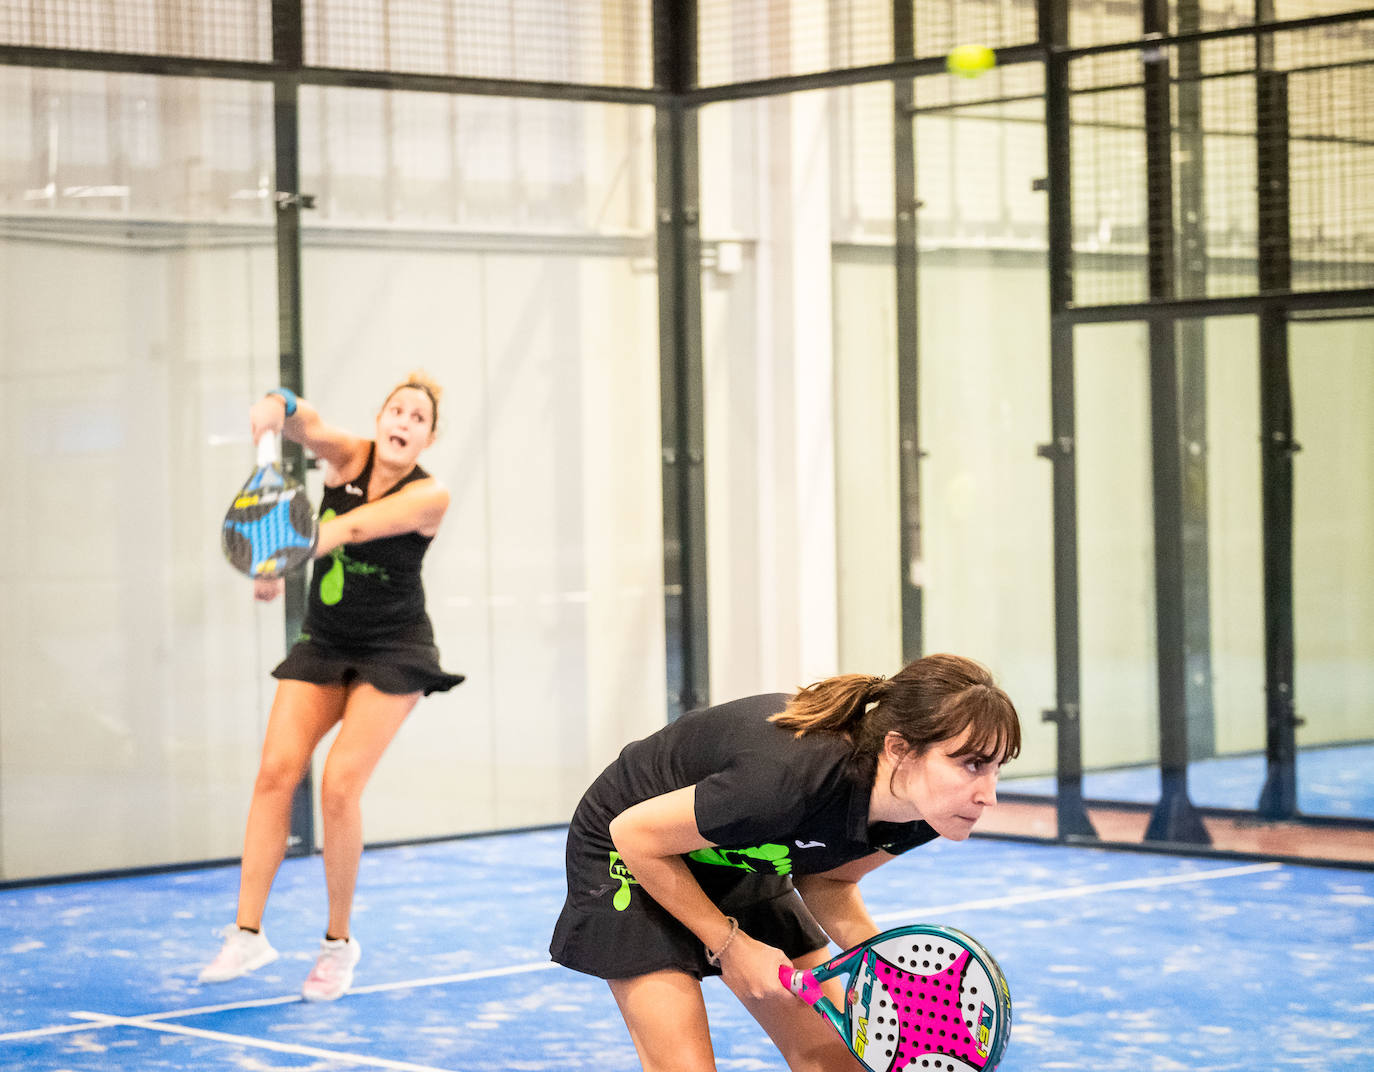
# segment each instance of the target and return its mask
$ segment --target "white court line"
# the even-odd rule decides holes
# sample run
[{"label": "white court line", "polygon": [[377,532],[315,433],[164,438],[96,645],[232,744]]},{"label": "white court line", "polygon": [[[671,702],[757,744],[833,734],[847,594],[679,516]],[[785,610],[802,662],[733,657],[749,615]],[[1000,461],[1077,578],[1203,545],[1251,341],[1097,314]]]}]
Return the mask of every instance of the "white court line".
[{"label": "white court line", "polygon": [[[298,1002],[303,1000],[298,994],[290,996],[251,1000],[150,1014],[136,1018],[150,1020],[173,1016],[193,1015]],[[106,1025],[102,1024],[81,1023],[72,1025],[63,1025],[32,1029],[0,1034],[0,1042],[68,1033],[76,1031],[87,1031]]]},{"label": "white court line", "polygon": [[73,1016],[86,1018],[103,1027],[124,1026],[135,1027],[290,1054],[317,1057],[335,1061],[345,1061],[403,1072],[452,1072],[438,1067],[309,1046],[277,1042],[258,1038],[188,1027],[184,1025],[153,1022],[141,1017],[117,1017],[93,1013],[73,1012]]},{"label": "white court line", "polygon": [[1272,862],[1112,882],[1019,893],[996,898],[919,908],[873,916],[877,923],[893,922],[917,916],[927,916],[938,913],[1001,907],[1051,900],[1080,897],[1092,894],[1134,889],[1143,889],[1228,878],[1277,870],[1284,865]]},{"label": "white court line", "polygon": [[[917,908],[874,916],[875,922],[888,923],[941,913],[1001,907],[1134,889],[1145,889],[1228,878],[1279,870],[1283,864],[1269,862],[1105,883],[1017,893],[996,898]],[[98,1022],[33,1029],[0,1035],[0,1042],[124,1024],[159,1029],[157,1021],[168,1018],[291,1003],[302,1000],[299,994],[152,1013],[132,1018],[98,1017],[94,1014],[85,1014]],[[351,988],[349,994],[373,993],[470,981],[551,969],[559,966],[551,962],[538,962],[521,965]]]},{"label": "white court line", "polygon": [[[281,996],[170,1010],[124,1018],[110,1017],[111,1023],[103,1023],[103,1014],[85,1013],[79,1014],[102,1022],[53,1026],[0,1034],[0,1042],[68,1033],[130,1022],[151,1026],[153,1022],[173,1017],[183,1017],[302,1002],[300,994]],[[561,967],[552,960],[455,974],[349,988],[348,995],[375,993],[514,975]]]},{"label": "white court line", "polygon": [[0,1034],[0,1042],[51,1036],[80,1031],[87,1031],[91,1030],[92,1025],[85,1023],[81,1024],[53,1026],[31,1029]]},{"label": "white court line", "polygon": [[526,973],[562,967],[553,961],[545,961],[513,966],[411,980],[349,988],[348,994],[376,993],[427,986],[438,985]]}]

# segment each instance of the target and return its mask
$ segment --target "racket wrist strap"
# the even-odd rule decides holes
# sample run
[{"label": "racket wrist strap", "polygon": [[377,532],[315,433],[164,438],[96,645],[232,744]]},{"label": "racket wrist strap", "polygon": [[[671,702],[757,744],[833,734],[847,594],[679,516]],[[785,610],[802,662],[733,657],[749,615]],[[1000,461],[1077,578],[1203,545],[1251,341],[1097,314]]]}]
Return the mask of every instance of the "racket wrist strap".
[{"label": "racket wrist strap", "polygon": [[708,962],[715,966],[719,966],[721,957],[731,944],[739,932],[739,925],[737,919],[731,916],[725,916],[726,920],[730,925],[730,931],[723,943],[714,951],[707,947],[706,954]]},{"label": "racket wrist strap", "polygon": [[289,388],[278,386],[268,391],[267,395],[276,395],[283,400],[286,419],[294,416],[297,410],[298,396]]}]

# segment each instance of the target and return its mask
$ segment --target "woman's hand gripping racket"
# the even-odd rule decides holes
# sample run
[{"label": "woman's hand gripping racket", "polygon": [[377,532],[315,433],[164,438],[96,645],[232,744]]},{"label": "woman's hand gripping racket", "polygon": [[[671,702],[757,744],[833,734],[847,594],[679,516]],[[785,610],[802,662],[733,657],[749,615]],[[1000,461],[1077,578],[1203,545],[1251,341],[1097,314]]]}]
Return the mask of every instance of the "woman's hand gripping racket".
[{"label": "woman's hand gripping racket", "polygon": [[[844,952],[811,971],[797,971],[785,965],[778,968],[782,984],[813,1007],[831,1024],[862,1064],[874,1072],[992,1072],[1002,1058],[1011,1030],[1010,992],[1000,968],[984,948],[961,931],[934,925],[913,925],[883,932],[869,941]],[[843,1012],[824,996],[819,983],[832,977],[846,980]]]},{"label": "woman's hand gripping racket", "polygon": [[222,532],[222,545],[225,556],[232,566],[248,576],[258,579],[276,578],[311,559],[318,539],[317,522],[304,485],[283,475],[280,463],[280,444],[277,435],[267,432],[258,439],[258,466],[235,497],[225,516]]}]

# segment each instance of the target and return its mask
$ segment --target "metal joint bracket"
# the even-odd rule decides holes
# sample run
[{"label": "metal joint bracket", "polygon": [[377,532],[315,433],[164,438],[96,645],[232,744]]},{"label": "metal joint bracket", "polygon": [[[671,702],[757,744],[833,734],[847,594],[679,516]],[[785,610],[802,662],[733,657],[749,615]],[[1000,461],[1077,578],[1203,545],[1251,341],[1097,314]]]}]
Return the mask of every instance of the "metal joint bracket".
[{"label": "metal joint bracket", "polygon": [[1058,724],[1077,722],[1079,715],[1079,705],[1075,703],[1063,704],[1062,708],[1042,710],[1042,721]]},{"label": "metal joint bracket", "polygon": [[1074,442],[1072,437],[1066,436],[1059,436],[1049,443],[1041,444],[1036,447],[1036,454],[1043,458],[1053,460],[1057,457],[1068,457],[1073,455]]},{"label": "metal joint bracket", "polygon": [[1279,451],[1290,455],[1294,455],[1302,450],[1302,445],[1282,431],[1274,431],[1270,437],[1273,446]]},{"label": "metal joint bracket", "polygon": [[275,203],[279,212],[288,208],[312,209],[316,207],[314,194],[292,193],[278,190],[275,194]]}]

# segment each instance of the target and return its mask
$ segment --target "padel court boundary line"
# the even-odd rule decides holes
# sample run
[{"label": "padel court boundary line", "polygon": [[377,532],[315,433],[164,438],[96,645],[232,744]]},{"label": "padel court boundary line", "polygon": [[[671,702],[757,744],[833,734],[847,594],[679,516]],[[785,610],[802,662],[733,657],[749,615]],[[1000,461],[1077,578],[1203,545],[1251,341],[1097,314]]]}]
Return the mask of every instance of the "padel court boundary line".
[{"label": "padel court boundary line", "polygon": [[398,1072],[453,1072],[438,1067],[304,1045],[288,1043],[155,1021],[142,1017],[121,1017],[95,1013],[75,1012],[73,1016],[89,1020],[95,1025],[103,1027],[133,1027],[259,1049],[394,1070]]},{"label": "padel court boundary line", "polygon": [[[0,1043],[87,1030],[104,1026],[150,1026],[171,1018],[194,1016],[304,1002],[299,993],[288,995],[238,1001],[122,1017],[111,1014],[83,1012],[69,1014],[95,1021],[30,1029],[0,1034]],[[549,970],[562,967],[551,960],[482,970],[349,988],[348,995],[367,994],[456,983]]]},{"label": "padel court boundary line", "polygon": [[[1030,890],[1001,897],[914,908],[875,915],[874,920],[880,924],[904,921],[919,916],[958,911],[971,911],[1130,890],[1149,889],[1273,872],[1286,866],[1276,861],[1044,890]],[[160,1030],[165,1019],[299,1002],[304,1000],[297,994],[121,1017],[90,1013],[72,1013],[90,1020],[86,1023],[61,1025],[0,1034],[0,1042],[35,1038],[109,1026],[138,1026]],[[550,960],[518,965],[356,987],[349,989],[348,996],[443,985],[547,970],[561,967]],[[420,1069],[425,1066],[388,1065],[388,1067]],[[246,1037],[241,1044],[252,1044]]]},{"label": "padel court boundary line", "polygon": [[1285,866],[1275,861],[1226,868],[1205,870],[1045,890],[1021,892],[1000,897],[942,905],[922,907],[873,916],[875,922],[882,923],[902,921],[918,915],[960,911],[968,911],[1079,897],[1127,890],[1148,889],[1216,880],[1275,871]]}]

